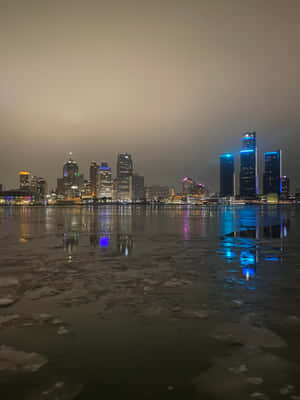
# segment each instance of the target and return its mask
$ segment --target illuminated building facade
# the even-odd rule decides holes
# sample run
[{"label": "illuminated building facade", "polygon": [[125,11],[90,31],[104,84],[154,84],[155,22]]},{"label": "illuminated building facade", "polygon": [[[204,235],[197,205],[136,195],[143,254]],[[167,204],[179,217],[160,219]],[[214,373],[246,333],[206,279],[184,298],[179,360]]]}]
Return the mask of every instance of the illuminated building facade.
[{"label": "illuminated building facade", "polygon": [[286,176],[282,176],[281,179],[281,197],[283,200],[287,200],[289,198],[290,190],[290,182],[288,177]]},{"label": "illuminated building facade", "polygon": [[22,171],[19,172],[19,185],[20,189],[30,189],[31,183],[30,176],[30,172],[22,170]]},{"label": "illuminated building facade", "polygon": [[183,195],[187,195],[192,194],[193,190],[194,182],[191,178],[187,177],[184,177],[182,181],[182,191]]},{"label": "illuminated building facade", "polygon": [[76,161],[72,160],[72,154],[70,151],[68,161],[64,164],[63,169],[63,177],[57,180],[57,194],[63,196],[67,198],[73,198],[80,197],[80,192],[83,187],[84,181],[84,176],[79,174],[79,167]]},{"label": "illuminated building facade", "polygon": [[227,197],[234,196],[235,192],[234,184],[235,178],[235,166],[234,155],[229,153],[220,156],[220,196],[223,197]]},{"label": "illuminated building facade", "polygon": [[169,186],[159,185],[154,185],[150,186],[146,186],[145,188],[145,192],[146,200],[149,201],[158,201],[167,199],[170,195],[170,191]]},{"label": "illuminated building facade", "polygon": [[118,154],[117,165],[117,200],[121,201],[132,202],[132,186],[133,164],[131,155],[125,153],[121,153],[123,154]]},{"label": "illuminated building facade", "polygon": [[35,200],[35,198],[32,193],[30,189],[15,189],[13,190],[8,190],[0,192],[0,205],[32,205]]},{"label": "illuminated building facade", "polygon": [[246,132],[243,134],[242,141],[243,141],[242,148],[240,151],[240,196],[243,198],[247,198],[251,199],[256,197],[258,192],[257,160],[256,136],[256,132]]},{"label": "illuminated building facade", "polygon": [[97,197],[98,199],[107,200],[112,200],[113,181],[111,168],[110,168],[106,162],[102,162],[98,169],[97,178]]},{"label": "illuminated building facade", "polygon": [[97,190],[97,176],[99,167],[97,163],[98,162],[92,161],[89,170],[89,176],[91,188],[92,194],[92,196],[96,196]]},{"label": "illuminated building facade", "polygon": [[63,177],[68,181],[75,183],[77,178],[79,175],[79,167],[77,164],[77,162],[72,159],[72,152],[70,152],[69,155],[69,160],[64,164],[63,169]]},{"label": "illuminated building facade", "polygon": [[83,200],[90,199],[93,197],[92,194],[91,184],[90,181],[86,180],[84,180],[81,190],[81,197]]},{"label": "illuminated building facade", "polygon": [[282,169],[281,164],[281,150],[273,152],[268,152],[264,153],[264,164],[263,187],[263,193],[266,195],[272,193],[280,195],[281,191],[281,178],[282,174],[281,169]]}]

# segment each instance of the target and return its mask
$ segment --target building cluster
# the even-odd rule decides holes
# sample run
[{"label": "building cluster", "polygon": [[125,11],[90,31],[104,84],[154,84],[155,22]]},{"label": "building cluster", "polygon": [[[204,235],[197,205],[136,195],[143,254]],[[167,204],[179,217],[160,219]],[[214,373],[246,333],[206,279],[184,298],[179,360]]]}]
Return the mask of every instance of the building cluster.
[{"label": "building cluster", "polygon": [[118,154],[117,161],[117,171],[116,176],[114,179],[110,165],[106,162],[100,162],[92,161],[89,168],[89,179],[85,181],[84,175],[79,173],[79,167],[77,162],[72,159],[72,153],[69,153],[69,158],[63,167],[63,176],[57,180],[56,202],[64,202],[73,201],[77,199],[81,201],[92,202],[114,202],[118,201],[123,203],[140,202],[144,201],[145,197],[144,177],[138,174],[134,173],[133,163],[131,155],[126,153]]},{"label": "building cluster", "polygon": [[47,182],[44,178],[32,175],[29,171],[23,170],[19,172],[19,188],[3,191],[2,184],[0,190],[0,204],[33,204],[31,203],[40,204],[44,204],[47,198],[48,190]]},{"label": "building cluster", "polygon": [[63,165],[62,170],[62,176],[57,179],[57,185],[56,190],[49,193],[46,180],[40,177],[34,176],[28,171],[19,171],[19,188],[10,190],[4,190],[0,184],[0,204],[8,205],[45,204],[67,204],[112,203],[124,203],[165,202],[170,198],[170,190],[168,186],[159,185],[145,186],[144,177],[134,171],[132,156],[127,153],[118,154],[116,168],[116,176],[113,178],[112,170],[107,162],[101,162],[91,161],[89,168],[89,176],[87,180],[80,171],[79,165],[74,159],[70,151],[68,159]]},{"label": "building cluster", "polygon": [[[203,183],[199,183],[187,176],[182,179],[182,189],[179,194],[167,186],[159,185],[145,186],[144,177],[135,172],[132,157],[129,153],[118,153],[116,167],[116,176],[113,177],[112,169],[107,162],[91,161],[89,168],[89,175],[87,180],[80,171],[78,163],[73,159],[72,153],[69,153],[69,159],[63,164],[62,176],[57,179],[57,189],[49,194],[46,180],[40,177],[32,175],[28,170],[19,171],[19,188],[11,190],[4,190],[0,184],[0,204],[61,204],[134,203],[157,202],[171,204],[201,204],[221,202],[263,202],[267,201],[274,202],[292,200],[289,191],[289,177],[282,175],[282,150],[272,151],[264,153],[264,170],[262,176],[262,194],[259,189],[258,152],[255,131],[249,131],[242,134],[242,144],[237,163],[235,155],[231,153],[221,154],[220,159],[220,187],[219,196],[209,194],[207,188]],[[293,199],[300,202],[300,194]]]},{"label": "building cluster", "polygon": [[185,176],[182,181],[182,191],[180,194],[176,194],[173,188],[168,199],[168,203],[175,204],[201,204],[206,203],[209,197],[208,191],[205,185],[202,183],[195,182],[192,178]]},{"label": "building cluster", "polygon": [[[239,189],[237,186],[237,177],[236,170],[235,155],[231,153],[222,154],[220,157],[220,197],[228,198],[237,196],[242,199],[249,200],[254,200],[259,198],[258,151],[256,141],[256,132],[245,132],[242,137],[242,147],[239,153]],[[289,177],[282,175],[282,151],[278,150],[264,153],[264,164],[262,196],[268,199],[273,199],[273,201],[286,200],[289,198]]]}]

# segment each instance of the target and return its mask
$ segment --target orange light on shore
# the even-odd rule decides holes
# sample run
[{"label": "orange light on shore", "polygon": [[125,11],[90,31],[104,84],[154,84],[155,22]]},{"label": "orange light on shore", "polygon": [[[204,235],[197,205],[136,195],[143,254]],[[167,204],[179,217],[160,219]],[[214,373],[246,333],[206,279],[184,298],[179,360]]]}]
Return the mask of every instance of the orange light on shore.
[{"label": "orange light on shore", "polygon": [[19,175],[30,175],[30,172],[26,171],[21,171],[20,170]]}]

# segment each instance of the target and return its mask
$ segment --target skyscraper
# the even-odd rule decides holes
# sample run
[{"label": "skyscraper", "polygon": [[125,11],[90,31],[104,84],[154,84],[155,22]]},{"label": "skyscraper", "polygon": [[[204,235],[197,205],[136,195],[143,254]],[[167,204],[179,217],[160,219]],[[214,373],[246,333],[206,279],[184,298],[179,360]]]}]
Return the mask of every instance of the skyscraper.
[{"label": "skyscraper", "polygon": [[66,178],[66,181],[74,183],[79,175],[79,167],[77,164],[77,162],[72,159],[72,152],[70,152],[69,155],[69,160],[64,164],[63,169],[63,177]]},{"label": "skyscraper", "polygon": [[30,184],[31,186],[30,179],[30,172],[24,170],[19,172],[19,179],[20,189],[30,189]]},{"label": "skyscraper", "polygon": [[44,178],[36,176],[33,176],[31,180],[31,190],[35,195],[37,200],[42,200],[46,198],[47,192],[48,189],[46,180]]},{"label": "skyscraper", "polygon": [[145,197],[144,176],[139,175],[137,174],[133,174],[132,181],[133,179],[132,189],[133,187],[133,200],[136,201],[142,201],[146,198]]},{"label": "skyscraper", "polygon": [[288,177],[286,176],[282,176],[281,179],[281,197],[283,200],[287,200],[289,198],[290,186],[290,182]]},{"label": "skyscraper", "polygon": [[244,198],[254,198],[257,196],[258,188],[257,163],[256,133],[257,132],[244,132],[242,139],[242,148],[240,151],[240,196]]},{"label": "skyscraper", "polygon": [[132,160],[131,155],[125,153],[121,153],[123,154],[118,154],[117,165],[117,200],[131,202],[132,200],[132,186],[133,164]]},{"label": "skyscraper", "polygon": [[234,196],[235,188],[235,170],[234,155],[229,153],[220,156],[220,197]]},{"label": "skyscraper", "polygon": [[263,187],[263,193],[266,194],[275,193],[280,195],[281,191],[281,150],[273,152],[268,152],[264,153],[264,164]]},{"label": "skyscraper", "polygon": [[250,131],[248,132],[244,132],[242,136],[242,149],[256,149],[256,132],[254,131]]},{"label": "skyscraper", "polygon": [[83,175],[79,175],[79,167],[76,161],[72,160],[72,151],[69,154],[69,160],[64,164],[63,169],[63,178],[58,178],[57,183],[57,194],[62,195],[66,197],[72,198],[80,196],[80,191],[83,185],[84,179]]},{"label": "skyscraper", "polygon": [[97,177],[98,169],[99,167],[95,161],[93,161],[90,166],[89,173],[89,177],[91,186],[92,196],[95,196],[97,191]]},{"label": "skyscraper", "polygon": [[113,184],[112,173],[111,169],[106,162],[102,162],[98,169],[97,178],[97,198],[99,199],[112,200],[112,194]]}]

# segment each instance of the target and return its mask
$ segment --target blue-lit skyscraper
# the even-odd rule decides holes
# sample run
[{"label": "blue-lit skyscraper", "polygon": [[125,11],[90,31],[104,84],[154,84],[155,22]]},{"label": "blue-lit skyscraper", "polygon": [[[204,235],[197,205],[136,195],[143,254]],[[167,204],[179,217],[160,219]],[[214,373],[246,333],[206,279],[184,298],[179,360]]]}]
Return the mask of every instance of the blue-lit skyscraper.
[{"label": "blue-lit skyscraper", "polygon": [[264,153],[264,165],[263,186],[263,190],[264,194],[276,193],[276,194],[280,195],[281,191],[281,150],[273,152],[268,152]]},{"label": "blue-lit skyscraper", "polygon": [[229,153],[220,156],[220,197],[234,196],[234,180],[235,170],[234,155]]},{"label": "blue-lit skyscraper", "polygon": [[256,149],[256,132],[254,131],[250,131],[252,132],[244,132],[242,138],[242,149]]},{"label": "blue-lit skyscraper", "polygon": [[255,198],[257,194],[258,188],[257,163],[256,132],[244,132],[242,139],[242,148],[240,152],[240,196],[244,198]]}]

